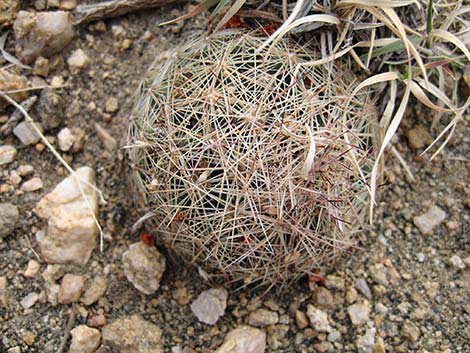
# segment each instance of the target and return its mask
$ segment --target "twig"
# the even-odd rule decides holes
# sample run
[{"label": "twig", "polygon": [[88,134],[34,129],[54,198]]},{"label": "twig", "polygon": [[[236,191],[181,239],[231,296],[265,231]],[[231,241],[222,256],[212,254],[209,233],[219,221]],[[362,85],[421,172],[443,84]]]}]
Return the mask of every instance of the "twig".
[{"label": "twig", "polygon": [[69,338],[70,336],[70,332],[72,329],[75,322],[76,314],[77,314],[77,310],[74,304],[73,304],[71,308],[70,315],[69,319],[65,328],[65,331],[58,350],[57,349],[57,353],[63,353],[66,346]]},{"label": "twig", "polygon": [[117,17],[131,12],[154,8],[180,2],[183,0],[112,0],[95,4],[78,5],[74,12],[76,24],[88,23],[89,22],[96,21],[108,18]]},{"label": "twig", "polygon": [[[23,116],[22,112],[18,109],[17,109],[10,117],[8,121],[0,128],[0,133],[4,136],[5,136],[11,133],[14,127],[18,123],[22,120]],[[21,103],[22,107],[27,111],[32,107],[37,100],[37,96],[31,96],[25,100]]]}]

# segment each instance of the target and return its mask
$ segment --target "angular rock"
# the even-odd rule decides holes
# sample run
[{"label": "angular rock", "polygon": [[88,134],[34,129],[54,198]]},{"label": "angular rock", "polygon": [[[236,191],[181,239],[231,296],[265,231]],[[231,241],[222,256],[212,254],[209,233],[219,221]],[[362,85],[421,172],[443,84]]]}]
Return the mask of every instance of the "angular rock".
[{"label": "angular rock", "polygon": [[17,154],[17,150],[15,147],[8,145],[2,145],[4,146],[0,146],[0,165],[4,165],[13,162]]},{"label": "angular rock", "polygon": [[91,317],[88,321],[88,325],[92,327],[101,327],[105,325],[106,325],[106,317],[102,314],[98,314],[96,315]]},{"label": "angular rock", "polygon": [[[25,77],[9,72],[5,69],[0,68],[0,91],[6,91],[20,90],[24,89],[28,87],[28,83]],[[23,101],[27,98],[29,94],[27,90],[25,91],[21,91],[10,95],[11,98],[17,102]],[[0,97],[0,112],[2,112],[10,103],[4,99]]]},{"label": "angular rock", "polygon": [[466,266],[464,262],[459,256],[454,254],[450,257],[449,262],[454,268],[461,270],[465,269]]},{"label": "angular rock", "polygon": [[76,302],[79,300],[83,290],[85,282],[83,277],[79,275],[67,274],[63,278],[60,287],[58,295],[58,299],[59,303],[64,304],[68,304]]},{"label": "angular rock", "polygon": [[34,260],[29,260],[27,268],[24,273],[25,278],[26,277],[30,277],[31,278],[36,276],[36,275],[39,271],[40,267],[40,263]]},{"label": "angular rock", "polygon": [[134,286],[137,289],[143,293],[148,294],[152,294],[159,288],[161,279],[166,267],[166,261],[163,255],[153,246],[149,246],[141,242],[130,245],[129,250],[122,255],[122,259],[124,272],[127,278]]},{"label": "angular rock", "polygon": [[33,63],[36,58],[40,56],[48,58],[59,52],[69,44],[73,38],[74,34],[72,15],[68,12],[63,11],[41,12],[36,13],[24,11],[20,11],[14,23],[13,27],[16,39],[16,53],[19,59],[28,64]]},{"label": "angular rock", "polygon": [[61,95],[57,93],[57,90],[52,88],[47,88],[42,90],[37,106],[36,110],[38,115],[40,119],[41,124],[45,130],[49,130],[58,127],[64,118],[65,104],[63,99]]},{"label": "angular rock", "polygon": [[22,191],[27,192],[31,192],[39,190],[43,187],[43,183],[41,179],[39,177],[35,177],[23,183],[20,189]]},{"label": "angular rock", "polygon": [[369,328],[363,336],[359,336],[356,342],[356,346],[357,350],[358,353],[373,353],[374,348],[375,344],[375,338],[376,330],[373,328]]},{"label": "angular rock", "polygon": [[326,276],[324,284],[328,289],[337,290],[343,290],[345,286],[345,282],[344,278],[337,276],[333,275],[329,275],[327,276]]},{"label": "angular rock", "polygon": [[105,293],[107,288],[107,282],[106,278],[101,276],[96,276],[98,277],[95,277],[91,284],[85,292],[81,299],[81,301],[83,304],[88,306],[99,300]]},{"label": "angular rock", "polygon": [[420,331],[418,327],[413,323],[410,321],[405,321],[405,323],[404,323],[401,331],[401,335],[406,339],[412,342],[416,342],[418,339],[420,335]]},{"label": "angular rock", "polygon": [[228,293],[226,289],[222,288],[215,288],[203,291],[194,302],[190,306],[193,313],[200,321],[213,326],[224,313],[226,308]]},{"label": "angular rock", "polygon": [[357,325],[356,326],[364,324],[369,320],[370,309],[370,305],[365,303],[358,303],[356,304],[350,305],[347,310],[353,325]]},{"label": "angular rock", "polygon": [[96,190],[92,188],[95,178],[94,171],[88,167],[83,167],[76,170],[77,176],[71,175],[58,184],[53,191],[41,199],[36,206],[35,211],[38,216],[48,220],[47,234],[38,232],[36,237],[43,255],[48,263],[74,263],[82,266],[87,263],[96,244],[99,231],[94,219],[98,212],[98,198]]},{"label": "angular rock", "polygon": [[259,309],[250,313],[249,317],[248,318],[248,323],[250,326],[259,327],[263,327],[277,324],[279,321],[279,315],[275,312],[269,310],[263,309]]},{"label": "angular rock", "polygon": [[242,325],[230,331],[226,336],[223,344],[219,347],[215,353],[263,353],[266,348],[266,333],[258,329],[248,326]]},{"label": "angular rock", "polygon": [[296,310],[295,314],[295,318],[297,326],[299,329],[303,329],[307,327],[309,324],[309,320],[307,316],[303,311],[297,310]]},{"label": "angular rock", "polygon": [[8,308],[9,304],[9,294],[7,278],[4,276],[0,276],[0,308]]},{"label": "angular rock", "polygon": [[81,325],[76,327],[70,331],[72,337],[71,342],[69,353],[93,353],[98,347],[100,343],[101,338],[101,334],[99,330],[89,327],[85,325]]},{"label": "angular rock", "polygon": [[74,51],[67,61],[68,64],[72,70],[75,70],[80,69],[85,67],[89,64],[90,60],[88,56],[83,50],[79,48]]},{"label": "angular rock", "polygon": [[109,113],[114,113],[119,110],[119,101],[114,97],[110,97],[112,98],[108,98],[105,103],[105,111]]},{"label": "angular rock", "polygon": [[0,238],[8,236],[16,227],[18,223],[19,219],[19,213],[18,208],[14,205],[10,203],[0,203]]},{"label": "angular rock", "polygon": [[50,68],[49,64],[49,60],[43,57],[39,56],[35,61],[33,69],[33,73],[38,76],[47,77],[49,73]]},{"label": "angular rock", "polygon": [[359,278],[355,283],[355,284],[357,288],[367,299],[371,299],[372,298],[372,294],[370,289],[365,279],[363,278]]},{"label": "angular rock", "polygon": [[429,235],[435,227],[436,227],[445,220],[447,216],[445,212],[440,208],[438,206],[434,205],[426,212],[420,215],[413,218],[413,222],[423,235]]},{"label": "angular rock", "polygon": [[57,137],[60,150],[64,151],[65,152],[69,151],[73,145],[75,140],[74,136],[69,128],[64,128],[58,133]]},{"label": "angular rock", "polygon": [[[34,127],[32,123],[25,121],[23,121],[14,128],[13,131],[14,135],[20,140],[23,145],[28,146],[26,145],[36,144],[40,139],[41,138],[39,134]],[[37,127],[40,128],[39,125],[36,124]]]},{"label": "angular rock", "polygon": [[26,310],[32,307],[39,299],[39,294],[34,292],[32,292],[28,294],[21,300],[21,306]]},{"label": "angular rock", "polygon": [[155,325],[142,319],[139,315],[132,315],[134,316],[124,318],[107,325],[102,328],[102,339],[104,344],[108,345],[112,348],[119,350],[122,353],[164,353],[163,347],[164,341],[162,337],[162,331]]},{"label": "angular rock", "polygon": [[332,329],[328,321],[328,317],[327,313],[317,308],[310,304],[307,307],[307,316],[309,317],[310,323],[312,328],[319,332],[326,332],[328,333],[332,331]]}]

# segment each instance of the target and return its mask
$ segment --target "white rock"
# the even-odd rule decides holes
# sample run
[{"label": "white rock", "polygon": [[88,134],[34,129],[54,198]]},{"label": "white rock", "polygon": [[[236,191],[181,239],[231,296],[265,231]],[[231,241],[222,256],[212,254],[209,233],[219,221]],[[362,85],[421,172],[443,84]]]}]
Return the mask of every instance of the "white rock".
[{"label": "white rock", "polygon": [[63,278],[59,289],[58,298],[58,302],[62,304],[68,304],[73,303],[78,301],[80,297],[84,287],[84,279],[81,275],[66,274]]},{"label": "white rock", "polygon": [[215,288],[203,291],[194,302],[190,306],[193,313],[200,321],[213,326],[224,313],[226,308],[228,293],[226,289],[222,288]]},{"label": "white rock", "polygon": [[83,167],[76,170],[77,177],[71,175],[58,184],[53,191],[41,199],[36,206],[35,211],[38,216],[48,220],[47,233],[37,232],[36,237],[43,255],[48,263],[74,263],[80,265],[86,265],[96,244],[99,231],[93,216],[98,214],[98,196],[96,190],[92,188],[95,180],[94,171],[88,167]]},{"label": "white rock", "polygon": [[311,326],[317,331],[320,332],[326,332],[328,333],[332,331],[332,329],[328,321],[328,317],[327,313],[317,308],[310,304],[307,307],[307,315],[309,318]]},{"label": "white rock", "polygon": [[36,191],[42,188],[43,187],[43,183],[41,179],[38,177],[34,177],[29,180],[23,183],[20,189],[21,190],[25,192],[31,192]]},{"label": "white rock", "polygon": [[359,336],[356,342],[356,345],[358,353],[373,353],[374,349],[375,342],[375,338],[376,330],[373,328],[369,328],[363,336]]},{"label": "white rock", "polygon": [[0,203],[0,238],[8,236],[16,227],[18,223],[19,219],[19,213],[18,208],[14,205],[10,203]]},{"label": "white rock", "polygon": [[164,341],[162,337],[162,331],[155,325],[142,319],[137,315],[133,315],[133,316],[120,319],[103,327],[102,332],[103,343],[122,353],[164,353],[163,347]]},{"label": "white rock", "polygon": [[39,294],[34,292],[31,293],[30,293],[25,297],[23,298],[21,302],[21,306],[26,310],[32,307],[37,302],[39,298]]},{"label": "white rock", "polygon": [[370,305],[367,303],[358,303],[356,304],[350,305],[347,310],[351,320],[353,324],[357,326],[366,323],[369,319],[370,309]]},{"label": "white rock", "polygon": [[70,346],[69,353],[93,353],[98,347],[100,343],[101,338],[101,334],[99,330],[89,327],[85,325],[81,325],[76,327],[70,331],[72,337]]},{"label": "white rock", "polygon": [[341,338],[341,333],[338,331],[333,331],[328,334],[327,339],[328,341],[333,343],[339,341]]},{"label": "white rock", "polygon": [[17,150],[15,147],[8,145],[2,145],[4,146],[0,146],[0,165],[4,165],[13,162],[17,154]]},{"label": "white rock", "polygon": [[[40,140],[40,136],[33,126],[30,122],[23,121],[14,128],[13,131],[14,135],[20,140],[23,145],[28,145],[35,144]],[[40,128],[39,125],[36,124],[37,127]]]},{"label": "white rock", "polygon": [[18,167],[17,172],[21,177],[29,176],[30,175],[34,173],[34,167],[31,165],[22,165]]},{"label": "white rock", "polygon": [[263,353],[266,348],[266,333],[258,329],[248,326],[244,326],[242,325],[230,331],[226,336],[223,343],[215,353]]},{"label": "white rock", "polygon": [[259,309],[250,313],[249,317],[248,318],[248,323],[250,326],[259,327],[263,327],[277,324],[279,321],[279,315],[275,312],[269,310],[263,309]]},{"label": "white rock", "polygon": [[426,212],[419,216],[413,218],[414,223],[419,230],[422,234],[427,235],[431,233],[433,229],[445,220],[447,216],[445,212],[439,207],[434,205]]},{"label": "white rock", "polygon": [[65,151],[65,152],[70,150],[73,145],[75,141],[75,136],[74,136],[69,128],[64,128],[58,133],[57,137],[60,150]]},{"label": "white rock", "polygon": [[40,267],[40,263],[34,260],[29,260],[27,268],[24,273],[24,276],[27,277],[35,277],[36,275],[39,271]]},{"label": "white rock", "polygon": [[105,111],[109,113],[115,113],[119,108],[119,102],[116,97],[111,97],[110,99],[109,97],[105,103]]},{"label": "white rock", "polygon": [[68,65],[73,69],[80,69],[85,67],[89,64],[90,60],[88,56],[83,50],[79,48],[79,49],[75,50],[72,54],[67,61]]},{"label": "white rock", "polygon": [[457,255],[453,255],[449,260],[450,264],[454,267],[461,270],[465,269],[466,266],[463,260]]},{"label": "white rock", "polygon": [[127,278],[134,286],[138,290],[146,294],[152,294],[159,288],[161,279],[166,267],[166,262],[164,256],[157,251],[156,247],[147,245],[142,242],[131,244],[128,251],[123,254],[122,259],[124,272]]}]

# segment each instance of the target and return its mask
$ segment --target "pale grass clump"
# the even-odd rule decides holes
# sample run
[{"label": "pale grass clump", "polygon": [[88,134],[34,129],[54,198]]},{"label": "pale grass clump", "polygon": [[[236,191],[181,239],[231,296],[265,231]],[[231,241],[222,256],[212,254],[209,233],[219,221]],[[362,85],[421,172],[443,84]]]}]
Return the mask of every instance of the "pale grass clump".
[{"label": "pale grass clump", "polygon": [[369,202],[370,192],[368,185],[376,151],[374,130],[377,121],[376,110],[365,93],[350,95],[357,83],[356,78],[347,65],[337,62],[315,67],[298,65],[319,58],[313,49],[282,39],[268,49],[257,50],[266,38],[256,32],[222,31],[200,39],[194,39],[171,54],[164,55],[155,61],[141,87],[130,125],[128,151],[135,182],[147,213],[143,218],[150,223],[160,243],[188,262],[198,266],[214,278],[243,285],[267,285],[284,284],[329,265],[335,257],[355,245],[357,233],[361,231]]}]

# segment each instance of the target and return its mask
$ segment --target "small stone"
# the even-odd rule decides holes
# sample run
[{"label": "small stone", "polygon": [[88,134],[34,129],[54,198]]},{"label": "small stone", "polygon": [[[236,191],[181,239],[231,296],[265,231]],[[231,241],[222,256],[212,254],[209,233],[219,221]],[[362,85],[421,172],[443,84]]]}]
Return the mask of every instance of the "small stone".
[{"label": "small stone", "polygon": [[101,338],[101,334],[99,330],[89,327],[85,325],[80,325],[71,330],[70,333],[72,337],[70,346],[69,353],[93,353],[98,347],[100,343]]},{"label": "small stone", "polygon": [[72,70],[77,70],[81,69],[85,67],[89,64],[90,60],[88,56],[83,50],[79,48],[79,49],[75,50],[72,54],[67,61],[68,64]]},{"label": "small stone", "polygon": [[126,278],[133,284],[136,289],[145,294],[152,294],[159,288],[161,279],[166,267],[166,261],[163,255],[158,251],[156,247],[149,246],[142,242],[138,242],[130,245],[129,250],[122,255],[122,259],[124,271]]},{"label": "small stone", "polygon": [[107,150],[111,152],[116,150],[117,146],[118,145],[116,140],[112,137],[108,131],[99,124],[95,123],[94,125],[98,136]]},{"label": "small stone", "polygon": [[328,334],[327,339],[328,341],[333,343],[339,341],[341,338],[341,333],[338,331],[333,331]]},{"label": "small stone", "polygon": [[72,127],[70,129],[75,139],[71,149],[71,152],[76,153],[82,151],[85,143],[86,136],[86,132],[82,129],[79,127]]},{"label": "small stone", "polygon": [[31,278],[36,276],[39,271],[40,267],[40,263],[34,260],[29,260],[27,268],[24,273],[25,278],[26,277],[30,277]]},{"label": "small stone", "polygon": [[77,4],[77,0],[61,0],[59,7],[60,9],[70,11],[76,8]]},{"label": "small stone", "polygon": [[32,307],[37,302],[39,298],[39,294],[34,292],[31,293],[30,293],[25,297],[23,298],[21,302],[21,306],[26,310]]},{"label": "small stone", "polygon": [[325,353],[330,351],[333,349],[333,345],[329,342],[325,341],[321,341],[323,342],[315,343],[313,346],[315,350],[316,351],[320,353]]},{"label": "small stone", "polygon": [[17,13],[18,10],[21,3],[20,1],[10,0],[4,0],[0,1],[0,30],[4,27],[9,26],[13,23],[16,17]]},{"label": "small stone", "polygon": [[296,309],[295,314],[296,323],[299,329],[303,329],[309,326],[309,321],[307,315],[303,312],[299,310],[297,310]]},{"label": "small stone", "polygon": [[14,205],[10,203],[0,203],[0,239],[7,236],[13,232],[17,225],[19,221],[19,213],[18,208]]},{"label": "small stone", "polygon": [[351,304],[355,302],[357,299],[358,294],[357,293],[356,289],[353,287],[348,287],[346,291],[346,299],[347,303]]},{"label": "small stone", "polygon": [[333,305],[333,296],[329,290],[323,287],[318,287],[316,292],[315,294],[316,304],[321,308],[331,308]]},{"label": "small stone", "polygon": [[110,97],[112,98],[108,98],[105,104],[105,111],[109,113],[114,113],[118,111],[119,109],[119,104],[118,100],[114,97]]},{"label": "small stone", "polygon": [[106,324],[106,319],[104,315],[103,314],[99,314],[91,317],[88,321],[88,325],[91,327],[96,327],[94,328],[105,326]]},{"label": "small stone", "polygon": [[263,327],[277,324],[279,321],[279,315],[275,312],[269,310],[263,309],[259,309],[250,313],[249,317],[248,318],[248,323],[250,326],[259,327]]},{"label": "small stone", "polygon": [[369,328],[363,336],[359,336],[356,342],[356,346],[357,350],[358,353],[373,353],[373,352],[375,345],[375,338],[376,330],[373,328]]},{"label": "small stone", "polygon": [[22,165],[18,167],[17,172],[21,177],[29,176],[30,175],[34,173],[34,167],[31,165]]},{"label": "small stone", "polygon": [[47,282],[51,283],[56,281],[62,277],[65,273],[64,268],[60,265],[53,265],[49,264],[43,272],[42,275],[43,279]]},{"label": "small stone", "polygon": [[49,64],[49,60],[41,56],[39,56],[36,60],[33,69],[33,74],[44,77],[48,77],[50,68]]},{"label": "small stone", "polygon": [[383,304],[379,302],[375,304],[375,309],[380,315],[385,316],[387,314],[388,310],[388,308]]},{"label": "small stone", "polygon": [[162,332],[156,325],[144,320],[139,315],[133,315],[133,316],[120,319],[102,328],[102,339],[104,344],[108,345],[112,348],[117,350],[121,353],[164,353],[163,347],[164,341],[162,337]]},{"label": "small stone", "polygon": [[13,162],[17,154],[17,150],[15,147],[8,145],[2,145],[4,146],[0,146],[0,165],[4,165]]},{"label": "small stone", "polygon": [[[18,90],[18,92],[10,95],[10,96],[14,101],[19,102],[24,100],[28,98],[29,94],[28,90],[24,90],[28,87],[28,82],[26,78],[10,72],[5,69],[0,69],[0,91],[8,92],[9,91]],[[0,98],[0,113],[7,107],[11,103],[2,98]]]},{"label": "small stone", "polygon": [[425,256],[424,254],[420,252],[421,253],[417,253],[416,255],[418,262],[423,263],[425,260]]},{"label": "small stone", "polygon": [[34,177],[29,180],[23,183],[20,189],[22,191],[27,192],[31,192],[36,191],[42,188],[43,187],[43,183],[41,178],[37,177]]},{"label": "small stone", "polygon": [[105,277],[101,276],[98,276],[94,278],[92,282],[88,288],[85,292],[81,299],[82,303],[87,306],[91,305],[96,302],[105,294],[107,287],[107,281]]},{"label": "small stone", "polygon": [[19,59],[27,64],[31,64],[37,57],[41,56],[48,58],[56,54],[69,44],[74,35],[73,22],[73,18],[70,12],[58,11],[32,13],[34,12],[20,11],[15,22],[13,27],[16,39],[16,53]]},{"label": "small stone", "polygon": [[349,306],[347,310],[353,325],[357,326],[365,323],[369,320],[370,308],[369,304],[367,303],[359,303]]},{"label": "small stone", "polygon": [[371,299],[372,298],[372,294],[370,289],[367,283],[364,278],[359,278],[355,283],[355,284],[357,288],[367,299]]},{"label": "small stone", "polygon": [[50,83],[53,88],[59,88],[63,86],[64,85],[64,81],[63,77],[59,76],[53,76]]},{"label": "small stone", "polygon": [[203,291],[194,302],[190,306],[192,312],[198,319],[200,321],[210,325],[214,325],[222,315],[224,315],[227,303],[228,293],[226,289],[222,288],[214,288],[207,290]]},{"label": "small stone", "polygon": [[258,329],[248,326],[239,326],[228,333],[225,338],[223,343],[215,353],[264,353],[266,346],[266,333]]},{"label": "small stone", "polygon": [[325,332],[329,333],[332,329],[328,321],[328,317],[327,313],[317,308],[310,304],[307,307],[307,315],[310,321],[310,324],[312,328],[319,332]]},{"label": "small stone", "polygon": [[382,264],[376,264],[374,265],[369,267],[368,271],[370,276],[375,283],[380,284],[387,286],[388,284],[387,276],[385,266]]},{"label": "small stone", "polygon": [[179,287],[181,288],[176,288],[174,292],[173,293],[173,297],[179,305],[188,305],[191,299],[191,295],[189,293],[187,288],[185,287]]},{"label": "small stone", "polygon": [[65,152],[70,150],[73,144],[74,144],[75,138],[70,129],[68,128],[64,128],[57,135],[59,147],[61,150]]},{"label": "small stone", "polygon": [[411,148],[416,149],[422,149],[431,143],[432,143],[433,139],[426,128],[422,126],[417,126],[413,128],[408,130],[407,129],[406,135],[409,144]]},{"label": "small stone", "polygon": [[466,266],[463,260],[457,255],[453,255],[449,260],[449,263],[455,268],[459,270],[461,270],[465,269]]},{"label": "small stone", "polygon": [[412,342],[416,342],[418,339],[420,335],[420,331],[418,327],[416,325],[409,321],[405,321],[405,323],[404,323],[401,331],[401,335],[406,339]]},{"label": "small stone", "polygon": [[8,308],[9,304],[9,292],[7,278],[4,276],[0,276],[0,308]]},{"label": "small stone", "polygon": [[58,299],[58,295],[60,288],[58,284],[50,282],[46,282],[45,285],[45,291],[47,300],[52,306],[56,306],[59,304]]},{"label": "small stone", "polygon": [[375,344],[374,348],[373,353],[386,353],[386,352],[383,339],[380,337],[378,337]]},{"label": "small stone", "polygon": [[66,274],[63,278],[60,287],[58,296],[58,300],[60,304],[68,304],[73,303],[78,301],[82,293],[84,286],[84,281],[83,276],[70,274]]},{"label": "small stone", "polygon": [[[39,134],[34,128],[32,123],[25,121],[23,121],[14,128],[13,131],[14,135],[20,140],[23,145],[29,145],[36,144],[40,139],[41,138]],[[37,124],[35,125],[39,128]]]},{"label": "small stone", "polygon": [[16,187],[17,186],[21,183],[22,179],[16,171],[11,171],[9,178],[9,180],[12,185]]},{"label": "small stone", "polygon": [[23,341],[26,345],[31,346],[33,345],[36,339],[36,335],[32,332],[28,330],[25,330],[21,335],[21,337]]},{"label": "small stone", "polygon": [[330,275],[326,276],[324,284],[328,289],[337,290],[344,290],[345,283],[344,278],[337,276],[333,275]]},{"label": "small stone", "polygon": [[434,205],[426,212],[419,216],[413,218],[414,223],[423,235],[427,235],[431,234],[432,230],[440,224],[445,220],[447,216],[445,212],[439,207]]}]

